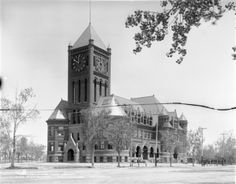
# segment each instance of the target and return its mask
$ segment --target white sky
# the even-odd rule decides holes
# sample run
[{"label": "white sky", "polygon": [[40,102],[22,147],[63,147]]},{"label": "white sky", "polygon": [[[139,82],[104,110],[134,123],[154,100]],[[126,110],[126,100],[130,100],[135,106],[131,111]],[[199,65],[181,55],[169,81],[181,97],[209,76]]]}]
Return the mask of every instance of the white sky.
[{"label": "white sky", "polygon": [[[169,102],[173,101],[202,104],[222,108],[236,106],[236,61],[232,60],[232,48],[235,44],[235,16],[231,13],[227,13],[214,27],[209,23],[204,24],[197,28],[192,29],[187,44],[188,53],[181,65],[176,64],[174,59],[170,59],[165,56],[171,43],[171,36],[166,37],[165,41],[153,44],[152,48],[144,50],[135,56],[131,51],[135,47],[133,37],[135,29],[125,29],[125,21],[127,16],[137,9],[154,10],[158,8],[159,3],[150,1],[142,2],[133,1],[107,2],[96,2],[92,1],[92,24],[98,34],[106,45],[110,44],[112,51],[112,68],[111,91],[115,94],[126,98],[154,95],[162,102]],[[30,87],[34,89],[36,96],[34,101],[39,109],[54,109],[61,99],[67,99],[67,47],[69,43],[73,44],[88,25],[89,5],[88,1],[35,1],[24,1],[20,0],[10,1],[3,0],[1,8],[1,74],[4,78],[5,85],[2,91],[3,95],[10,97],[15,94],[15,90]],[[200,126],[207,128],[204,132],[206,143],[211,143],[217,139],[221,133],[235,128],[236,111],[220,112],[193,107],[169,105],[165,107],[170,111],[176,109],[178,114],[184,113],[189,122],[189,129],[195,129]],[[27,124],[19,129],[19,133],[27,135],[38,143],[46,144],[47,136],[46,120],[53,111],[41,111],[40,118]]]}]

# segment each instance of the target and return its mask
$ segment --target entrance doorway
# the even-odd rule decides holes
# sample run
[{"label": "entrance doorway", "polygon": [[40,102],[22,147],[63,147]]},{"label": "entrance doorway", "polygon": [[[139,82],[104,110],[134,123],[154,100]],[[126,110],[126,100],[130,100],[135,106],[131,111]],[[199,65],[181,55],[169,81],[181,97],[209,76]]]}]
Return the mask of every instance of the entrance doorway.
[{"label": "entrance doorway", "polygon": [[67,155],[67,160],[70,161],[74,161],[74,151],[71,149],[69,149]]},{"label": "entrance doorway", "polygon": [[144,160],[148,159],[148,149],[145,145],[143,148],[143,159],[146,159]]}]

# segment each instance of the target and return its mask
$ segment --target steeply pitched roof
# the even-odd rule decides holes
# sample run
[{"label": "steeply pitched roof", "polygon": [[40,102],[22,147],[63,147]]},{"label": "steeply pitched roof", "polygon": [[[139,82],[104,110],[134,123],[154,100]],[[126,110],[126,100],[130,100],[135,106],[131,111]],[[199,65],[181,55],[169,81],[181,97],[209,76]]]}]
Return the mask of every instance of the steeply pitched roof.
[{"label": "steeply pitched roof", "polygon": [[89,40],[92,39],[94,40],[94,45],[104,50],[106,50],[107,49],[105,45],[98,35],[95,30],[91,24],[89,24],[87,28],[85,30],[77,40],[72,47],[72,49],[77,48],[88,45],[89,44]]},{"label": "steeply pitched roof", "polygon": [[161,115],[165,115],[168,116],[169,115],[168,112],[164,106],[161,112]]},{"label": "steeply pitched roof", "polygon": [[173,112],[168,112],[169,116],[173,118],[177,118],[177,113],[175,109]]},{"label": "steeply pitched roof", "polygon": [[68,118],[66,113],[65,110],[68,106],[68,102],[64,100],[61,99],[61,100],[53,112],[50,116],[48,120],[67,120]]},{"label": "steeply pitched roof", "polygon": [[[129,99],[124,98],[116,95],[114,95],[116,100],[117,100],[118,104],[123,106],[122,107],[122,108],[126,107],[129,108],[131,107],[133,109],[140,112],[144,112],[144,110],[142,106],[138,103],[136,103],[136,102]],[[125,106],[126,105],[128,106]]]},{"label": "steeply pitched roof", "polygon": [[149,112],[153,114],[161,114],[163,108],[165,108],[156,98],[154,95],[153,96],[149,96],[136,98],[131,98],[131,100],[135,102],[140,104],[145,111],[149,113]]},{"label": "steeply pitched roof", "polygon": [[97,110],[103,109],[109,113],[109,115],[114,116],[127,116],[127,115],[123,109],[120,105],[118,101],[114,95],[109,95],[111,96],[101,97],[100,96],[97,106],[98,107],[100,108]]},{"label": "steeply pitched roof", "polygon": [[187,121],[187,120],[183,113],[182,113],[179,119],[179,120],[186,121]]}]

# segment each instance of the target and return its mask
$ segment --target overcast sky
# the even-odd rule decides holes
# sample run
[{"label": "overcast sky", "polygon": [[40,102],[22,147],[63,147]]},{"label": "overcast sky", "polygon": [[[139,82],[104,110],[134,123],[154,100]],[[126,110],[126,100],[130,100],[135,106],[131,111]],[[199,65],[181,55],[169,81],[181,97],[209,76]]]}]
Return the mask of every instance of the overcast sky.
[{"label": "overcast sky", "polygon": [[[236,61],[232,60],[232,48],[235,44],[235,16],[231,13],[227,13],[214,27],[209,23],[202,24],[199,28],[192,29],[189,35],[187,45],[188,52],[182,64],[176,64],[174,59],[167,58],[166,54],[172,41],[170,35],[163,41],[158,43],[136,55],[131,51],[135,47],[133,37],[135,29],[125,29],[125,19],[136,9],[151,10],[159,9],[159,2],[122,1],[118,2],[96,2],[92,1],[92,24],[98,34],[106,45],[112,48],[111,93],[127,98],[154,95],[160,102],[173,102],[173,101],[202,104],[220,108],[236,106]],[[12,97],[16,90],[32,87],[36,95],[34,102],[39,109],[54,109],[59,102],[61,98],[67,100],[67,47],[69,43],[73,44],[88,25],[89,15],[89,3],[85,1],[41,1],[3,0],[1,8],[1,74],[4,78],[4,87],[1,91],[4,96]],[[235,127],[236,111],[220,112],[194,107],[165,105],[169,111],[176,109],[179,116],[183,112],[189,122],[189,129],[195,129],[200,126],[206,128],[204,132],[206,144],[214,142],[222,132],[226,132]],[[47,135],[47,127],[45,122],[53,111],[42,111],[38,120],[29,122],[19,129],[19,133],[27,135],[35,141],[46,145]]]}]

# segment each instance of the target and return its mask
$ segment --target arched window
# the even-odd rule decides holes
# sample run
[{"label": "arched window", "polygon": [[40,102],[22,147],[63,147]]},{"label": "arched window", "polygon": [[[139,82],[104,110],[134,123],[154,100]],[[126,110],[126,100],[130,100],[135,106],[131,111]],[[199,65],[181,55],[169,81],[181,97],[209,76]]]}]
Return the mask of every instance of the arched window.
[{"label": "arched window", "polygon": [[97,98],[97,79],[95,77],[94,82],[94,102],[96,102]]},{"label": "arched window", "polygon": [[104,92],[104,96],[107,96],[107,82],[105,82]]},{"label": "arched window", "polygon": [[102,81],[100,81],[99,86],[99,96],[102,96]]},{"label": "arched window", "polygon": [[97,150],[98,149],[98,145],[96,144],[95,143],[94,149]]},{"label": "arched window", "polygon": [[76,110],[73,110],[72,117],[72,124],[75,124],[76,122],[76,117],[75,119],[76,114]]},{"label": "arched window", "polygon": [[79,79],[78,84],[78,101],[80,104],[81,100],[81,81]]},{"label": "arched window", "polygon": [[147,124],[147,118],[145,114],[143,118],[144,118],[144,124]]},{"label": "arched window", "polygon": [[152,117],[150,117],[150,126],[152,126]]},{"label": "arched window", "polygon": [[108,149],[113,149],[112,144],[109,143],[108,145]]},{"label": "arched window", "polygon": [[77,139],[79,142],[80,138],[80,135],[78,131],[77,135]]},{"label": "arched window", "polygon": [[84,100],[86,103],[87,99],[87,79],[85,79],[84,82]]},{"label": "arched window", "polygon": [[80,124],[81,119],[80,118],[80,114],[79,109],[76,114],[77,118],[77,123]]},{"label": "arched window", "polygon": [[75,102],[75,92],[76,94],[75,89],[76,91],[75,86],[75,82],[73,80],[72,85],[72,100],[74,104]]}]

